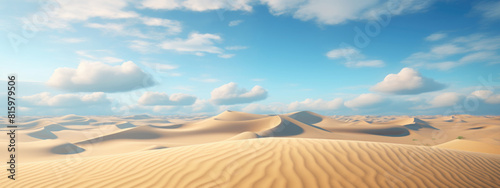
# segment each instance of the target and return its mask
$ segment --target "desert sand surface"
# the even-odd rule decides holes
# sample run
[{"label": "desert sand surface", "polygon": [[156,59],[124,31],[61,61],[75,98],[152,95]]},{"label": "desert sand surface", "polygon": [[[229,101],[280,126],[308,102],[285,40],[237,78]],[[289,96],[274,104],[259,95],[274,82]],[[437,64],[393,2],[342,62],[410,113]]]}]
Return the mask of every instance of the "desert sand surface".
[{"label": "desert sand surface", "polygon": [[[500,117],[463,115],[443,116],[325,116],[307,111],[278,115],[262,115],[231,111],[226,111],[213,117],[201,116],[160,116],[138,115],[124,117],[116,116],[88,116],[68,115],[60,117],[24,117],[18,125],[18,173],[15,181],[5,178],[0,179],[1,187],[494,187],[500,185]],[[5,119],[0,119],[2,132],[7,132]],[[4,136],[0,138],[0,145],[8,145],[8,138]],[[7,156],[7,151],[1,149],[2,156]]]}]

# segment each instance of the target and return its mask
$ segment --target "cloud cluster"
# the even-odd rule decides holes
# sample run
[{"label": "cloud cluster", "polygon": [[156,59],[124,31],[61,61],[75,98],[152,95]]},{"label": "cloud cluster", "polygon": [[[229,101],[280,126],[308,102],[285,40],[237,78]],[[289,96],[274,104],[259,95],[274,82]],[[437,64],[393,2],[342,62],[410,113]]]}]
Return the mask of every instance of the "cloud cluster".
[{"label": "cloud cluster", "polygon": [[186,106],[194,104],[197,99],[197,97],[191,95],[179,93],[173,94],[169,96],[168,94],[159,92],[145,92],[139,99],[138,103],[142,105],[151,106],[161,105],[162,106]]},{"label": "cloud cluster", "polygon": [[155,85],[151,75],[140,69],[137,65],[130,61],[124,63],[120,65],[113,66],[99,62],[94,62],[82,61],[76,69],[72,68],[57,68],[47,82],[48,85],[57,88],[69,91],[78,92],[120,92],[129,91],[137,89],[149,87]]},{"label": "cloud cluster", "polygon": [[118,19],[131,18],[135,18],[140,16],[136,12],[123,10],[128,6],[128,0],[111,0],[107,1],[93,0],[82,1],[74,0],[58,0],[57,3],[59,8],[55,11],[52,19],[48,26],[52,28],[69,28],[68,22],[85,21],[91,18]]},{"label": "cloud cluster", "polygon": [[267,90],[266,90],[260,86],[255,86],[249,91],[244,88],[239,88],[237,84],[233,82],[229,83],[221,86],[215,89],[211,93],[211,100],[214,104],[221,105],[231,105],[235,104],[248,103],[263,100],[267,98]]},{"label": "cloud cluster", "polygon": [[[500,44],[500,36],[489,36],[482,34],[472,34],[468,36],[457,37],[443,42],[439,44],[435,44],[426,52],[420,52],[414,53],[402,61],[403,63],[417,67],[422,67],[430,69],[447,70],[472,63],[498,63]],[[444,38],[439,35],[446,35],[443,33],[433,34],[426,38],[426,40],[433,39],[437,40]]]},{"label": "cloud cluster", "polygon": [[391,14],[392,15],[398,15],[417,12],[424,10],[434,1],[430,0],[417,0],[395,1],[385,0],[383,1],[369,0],[313,0],[237,0],[233,1],[225,0],[144,0],[141,5],[142,8],[159,9],[167,10],[180,9],[195,11],[224,10],[239,11],[244,11],[248,12],[252,11],[252,6],[263,4],[268,6],[270,12],[275,15],[292,15],[294,18],[306,21],[312,20],[318,23],[331,25],[340,24],[352,20],[374,20],[383,15]]},{"label": "cloud cluster", "polygon": [[84,95],[74,94],[61,94],[53,96],[48,92],[41,93],[29,96],[25,96],[21,97],[24,106],[32,107],[33,106],[49,107],[68,108],[92,106],[98,106],[107,105],[111,104],[111,100],[107,98],[106,94],[99,92]]},{"label": "cloud cluster", "polygon": [[420,73],[415,70],[411,68],[404,68],[397,74],[390,74],[385,77],[383,81],[378,83],[370,89],[371,90],[384,93],[403,95],[419,94],[421,93],[435,91],[443,89],[445,85],[437,82],[430,78],[423,77]]},{"label": "cloud cluster", "polygon": [[263,0],[261,1],[268,5],[271,12],[276,15],[291,14],[295,18],[306,21],[310,19],[322,24],[340,24],[350,20],[373,20],[383,15],[391,14],[392,15],[397,15],[416,12],[423,10],[429,6],[432,1],[428,0],[419,1],[415,0],[399,1],[393,2],[395,1],[357,0],[295,0],[291,1],[279,0]]},{"label": "cloud cluster", "polygon": [[343,59],[345,60],[344,64],[348,67],[381,67],[385,66],[385,63],[381,60],[366,60],[365,56],[358,50],[354,48],[350,47],[345,47],[347,48],[342,48],[334,49],[328,52],[327,52],[326,56],[330,59]]}]

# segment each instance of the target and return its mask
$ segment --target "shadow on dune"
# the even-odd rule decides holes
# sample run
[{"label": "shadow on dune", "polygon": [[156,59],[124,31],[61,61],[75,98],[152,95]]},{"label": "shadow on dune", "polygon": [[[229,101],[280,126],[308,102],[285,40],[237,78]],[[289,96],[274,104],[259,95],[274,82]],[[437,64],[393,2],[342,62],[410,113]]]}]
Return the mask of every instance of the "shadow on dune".
[{"label": "shadow on dune", "polygon": [[57,154],[75,154],[80,153],[85,151],[86,150],[82,148],[70,143],[66,143],[68,144],[63,144],[55,147],[51,149],[51,152]]},{"label": "shadow on dune", "polygon": [[394,127],[393,128],[377,129],[367,129],[361,130],[358,132],[369,134],[383,136],[396,137],[400,137],[407,136],[411,133],[406,129],[404,128]]}]

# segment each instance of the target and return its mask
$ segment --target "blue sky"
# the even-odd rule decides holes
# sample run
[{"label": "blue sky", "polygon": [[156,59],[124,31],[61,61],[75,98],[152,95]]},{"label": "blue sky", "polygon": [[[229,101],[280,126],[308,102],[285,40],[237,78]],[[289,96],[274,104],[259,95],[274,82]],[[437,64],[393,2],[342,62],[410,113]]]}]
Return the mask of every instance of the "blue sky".
[{"label": "blue sky", "polygon": [[215,0],[148,0],[138,1],[116,0],[105,1],[91,0],[83,2],[70,0],[32,1],[4,1],[0,7],[0,49],[1,75],[18,74],[20,115],[63,115],[71,113],[85,115],[122,115],[143,113],[163,115],[172,114],[215,114],[228,109],[255,113],[272,114],[308,110],[330,115],[392,115],[451,114],[500,115],[500,1],[406,1],[400,0],[382,1],[376,0],[358,1],[336,0],[243,0],[237,1]]}]

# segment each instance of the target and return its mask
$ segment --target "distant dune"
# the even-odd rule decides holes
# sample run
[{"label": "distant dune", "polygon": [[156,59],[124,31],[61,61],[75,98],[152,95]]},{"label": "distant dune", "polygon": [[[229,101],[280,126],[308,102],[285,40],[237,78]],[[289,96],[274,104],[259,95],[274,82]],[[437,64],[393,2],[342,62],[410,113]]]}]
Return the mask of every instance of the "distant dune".
[{"label": "distant dune", "polygon": [[[443,116],[325,116],[307,111],[276,115],[262,115],[231,111],[226,111],[214,117],[192,116],[187,117],[175,116],[169,117],[138,115],[124,117],[110,116],[84,116],[70,115],[54,117],[26,118],[26,122],[19,123],[18,137],[19,147],[18,155],[19,179],[13,182],[0,179],[0,187],[217,187],[494,187],[500,183],[500,119],[496,116],[475,116],[465,115]],[[8,145],[7,137],[0,137],[0,145]],[[1,123],[0,130],[5,131],[6,123]]]}]

